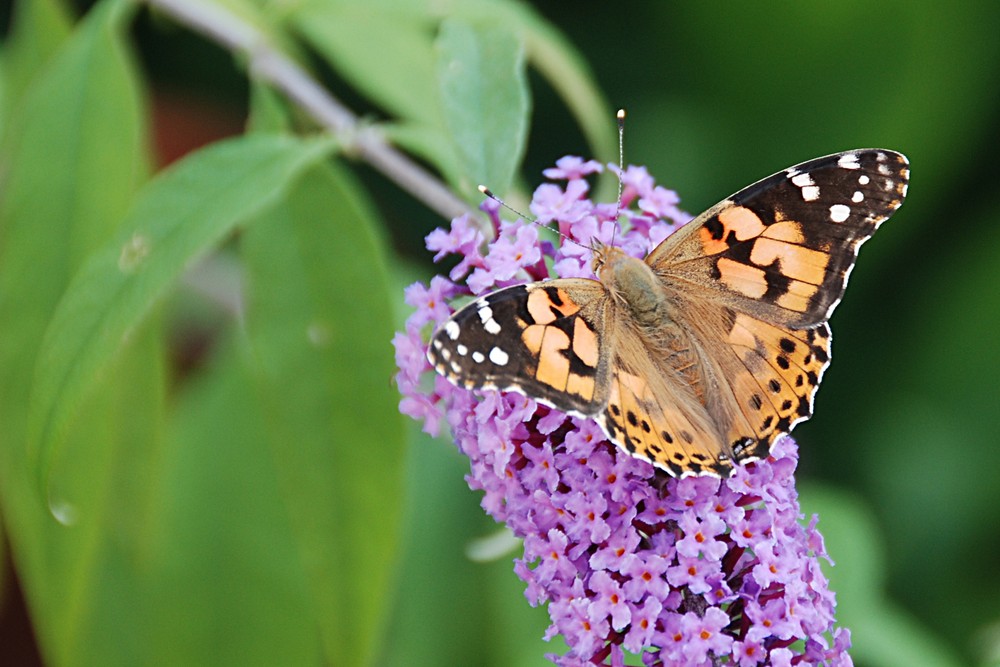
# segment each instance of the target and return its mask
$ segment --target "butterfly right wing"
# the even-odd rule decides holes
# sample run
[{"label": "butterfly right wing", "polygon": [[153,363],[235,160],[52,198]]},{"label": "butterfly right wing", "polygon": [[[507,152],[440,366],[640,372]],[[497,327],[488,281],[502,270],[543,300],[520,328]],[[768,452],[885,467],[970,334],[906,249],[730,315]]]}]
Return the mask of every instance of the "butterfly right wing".
[{"label": "butterfly right wing", "polygon": [[587,417],[596,416],[606,404],[609,369],[608,339],[603,324],[607,300],[606,290],[598,281],[583,279],[559,279],[501,289],[474,301],[458,311],[432,335],[428,349],[428,359],[437,372],[461,387],[519,392],[563,411]]}]

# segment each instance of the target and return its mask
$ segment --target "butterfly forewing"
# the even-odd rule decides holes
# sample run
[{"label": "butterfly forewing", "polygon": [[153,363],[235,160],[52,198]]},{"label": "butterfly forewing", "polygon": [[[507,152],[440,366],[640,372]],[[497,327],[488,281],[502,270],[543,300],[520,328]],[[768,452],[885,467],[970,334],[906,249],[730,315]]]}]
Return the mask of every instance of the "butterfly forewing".
[{"label": "butterfly forewing", "polygon": [[588,416],[595,416],[605,406],[608,368],[600,326],[605,290],[597,280],[563,279],[505,288],[474,301],[453,315],[431,338],[428,357],[435,370],[456,384],[467,388],[513,390],[533,397],[562,410]]},{"label": "butterfly forewing", "polygon": [[682,289],[695,287],[735,310],[794,327],[814,326],[826,320],[841,298],[860,246],[901,204],[906,192],[909,165],[903,155],[891,151],[873,149],[846,152],[812,160],[778,173],[744,189],[707,211],[669,238],[646,259],[666,279]]}]

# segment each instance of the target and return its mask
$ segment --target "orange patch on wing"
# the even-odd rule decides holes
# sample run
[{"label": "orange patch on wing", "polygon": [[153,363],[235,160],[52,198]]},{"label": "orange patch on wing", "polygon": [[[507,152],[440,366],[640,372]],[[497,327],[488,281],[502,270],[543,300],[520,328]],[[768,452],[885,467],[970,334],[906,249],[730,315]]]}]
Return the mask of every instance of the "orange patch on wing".
[{"label": "orange patch on wing", "polygon": [[765,225],[757,215],[751,210],[741,206],[732,206],[721,211],[718,216],[726,230],[734,233],[737,240],[742,241],[757,237],[765,230]]},{"label": "orange patch on wing", "polygon": [[724,252],[728,249],[728,245],[723,239],[715,239],[706,227],[702,227],[698,232],[703,251],[708,255],[712,255]]},{"label": "orange patch on wing", "polygon": [[830,257],[827,253],[784,242],[766,238],[760,238],[755,242],[750,255],[750,260],[760,266],[766,266],[772,264],[776,259],[780,261],[781,272],[787,277],[816,285],[822,285]]},{"label": "orange patch on wing", "polygon": [[579,311],[579,305],[572,301],[564,290],[556,290],[558,299],[560,303],[558,306],[543,287],[529,291],[527,302],[527,309],[536,324],[550,324],[558,318],[569,316]]},{"label": "orange patch on wing", "polygon": [[789,220],[775,223],[771,225],[762,233],[761,237],[800,245],[804,243],[804,237],[800,222]]},{"label": "orange patch on wing", "polygon": [[720,282],[731,290],[751,298],[761,298],[767,291],[768,285],[765,272],[759,268],[726,258],[721,258],[717,261],[716,266],[720,274]]},{"label": "orange patch on wing", "polygon": [[548,327],[543,337],[538,359],[536,374],[536,379],[540,382],[561,390],[566,387],[570,369],[570,361],[561,353],[570,347],[570,338],[562,331],[553,327]]},{"label": "orange patch on wing", "polygon": [[568,379],[566,386],[566,391],[572,394],[576,394],[585,400],[589,401],[593,399],[595,387],[595,383],[593,378],[579,375],[575,373],[570,373]]},{"label": "orange patch on wing", "polygon": [[596,368],[598,361],[598,339],[596,334],[582,318],[576,318],[574,325],[574,334],[572,344],[573,351],[580,360],[589,367]]},{"label": "orange patch on wing", "polygon": [[626,388],[629,396],[641,399],[648,393],[648,386],[645,380],[641,377],[620,371],[617,376],[618,381]]},{"label": "orange patch on wing", "polygon": [[541,325],[530,325],[523,330],[522,335],[522,340],[533,356],[537,357],[540,355],[546,327]]},{"label": "orange patch on wing", "polygon": [[742,314],[737,314],[735,321],[729,334],[728,341],[730,345],[754,349],[756,346],[756,339],[751,330],[753,320],[747,316]]},{"label": "orange patch on wing", "polygon": [[819,290],[819,286],[811,283],[797,280],[791,280],[788,285],[787,292],[781,295],[777,300],[778,305],[784,308],[798,312],[807,312],[810,307],[810,300]]}]

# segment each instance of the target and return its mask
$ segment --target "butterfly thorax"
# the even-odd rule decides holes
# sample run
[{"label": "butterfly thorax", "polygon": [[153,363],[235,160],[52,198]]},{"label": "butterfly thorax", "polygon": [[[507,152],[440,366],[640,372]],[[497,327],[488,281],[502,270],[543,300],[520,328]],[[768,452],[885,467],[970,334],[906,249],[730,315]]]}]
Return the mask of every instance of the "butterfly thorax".
[{"label": "butterfly thorax", "polygon": [[594,269],[602,283],[616,302],[629,310],[633,322],[643,329],[650,331],[663,328],[670,320],[669,304],[662,286],[662,280],[658,278],[649,265],[642,261],[623,252],[621,248],[599,245],[594,254]]},{"label": "butterfly thorax", "polygon": [[627,309],[629,313],[628,321],[635,325],[647,349],[652,352],[657,362],[677,373],[699,398],[703,400],[703,390],[706,380],[687,331],[672,318],[671,303],[665,290],[663,281],[646,262],[626,254],[620,248],[600,245],[595,252],[594,270],[618,307]]}]

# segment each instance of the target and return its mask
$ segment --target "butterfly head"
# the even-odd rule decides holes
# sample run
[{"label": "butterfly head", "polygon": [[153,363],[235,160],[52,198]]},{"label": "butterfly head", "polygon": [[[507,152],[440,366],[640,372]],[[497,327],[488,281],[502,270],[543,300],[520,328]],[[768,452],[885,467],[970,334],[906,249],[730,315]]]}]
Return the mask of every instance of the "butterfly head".
[{"label": "butterfly head", "polygon": [[595,238],[592,243],[592,269],[598,278],[607,284],[605,278],[613,272],[615,265],[624,259],[634,259],[627,256],[622,249],[616,246],[608,245]]}]

